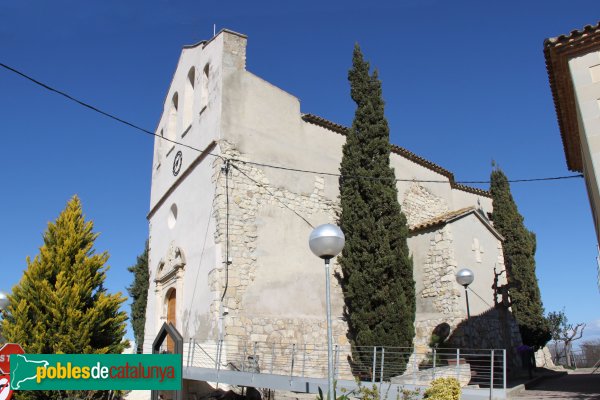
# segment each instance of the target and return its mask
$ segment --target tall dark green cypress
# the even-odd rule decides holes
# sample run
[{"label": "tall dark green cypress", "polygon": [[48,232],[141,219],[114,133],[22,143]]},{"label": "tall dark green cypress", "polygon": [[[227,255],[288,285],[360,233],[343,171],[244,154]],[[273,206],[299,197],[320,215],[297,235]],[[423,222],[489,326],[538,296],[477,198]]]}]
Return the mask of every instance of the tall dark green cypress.
[{"label": "tall dark green cypress", "polygon": [[128,271],[134,273],[134,279],[132,284],[127,288],[128,292],[132,299],[131,310],[131,323],[134,333],[136,345],[136,353],[143,353],[144,330],[147,300],[147,296],[149,285],[148,254],[149,246],[148,241],[146,241],[145,248],[142,254],[137,257],[137,261],[135,265],[129,267]]},{"label": "tall dark green cypress", "polygon": [[[344,146],[339,179],[341,210],[338,222],[346,237],[346,243],[339,261],[342,272],[339,278],[344,295],[345,305],[345,314],[349,329],[348,335],[353,347],[353,360],[357,370],[370,369],[372,364],[372,350],[360,352],[362,346],[388,346],[411,347],[414,335],[415,305],[415,289],[413,277],[413,265],[407,245],[408,229],[405,215],[401,211],[396,187],[394,170],[390,166],[389,128],[384,113],[381,84],[376,71],[370,76],[368,63],[364,60],[360,48],[356,44],[353,56],[353,65],[348,76],[351,87],[351,96],[357,106],[353,123]],[[405,360],[398,355],[386,353],[386,364],[400,366],[396,371],[386,370],[386,377],[401,373]]]},{"label": "tall dark green cypress", "polygon": [[550,338],[550,331],[546,320],[535,270],[536,237],[534,233],[526,229],[523,218],[519,211],[510,191],[510,187],[507,176],[497,167],[491,174],[491,184],[490,189],[493,201],[493,222],[495,227],[504,237],[503,250],[512,304],[512,310],[517,322],[524,343],[537,349],[543,347]]}]

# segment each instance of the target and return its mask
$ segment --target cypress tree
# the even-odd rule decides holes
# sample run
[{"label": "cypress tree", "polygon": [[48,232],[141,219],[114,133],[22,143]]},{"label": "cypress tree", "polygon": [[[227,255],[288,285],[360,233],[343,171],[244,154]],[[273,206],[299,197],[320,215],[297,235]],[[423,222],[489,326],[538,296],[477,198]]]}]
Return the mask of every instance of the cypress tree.
[{"label": "cypress tree", "polygon": [[[128,344],[123,338],[125,332],[127,315],[118,309],[125,300],[121,293],[109,294],[103,286],[106,277],[108,253],[96,253],[93,246],[98,234],[93,232],[93,221],[85,221],[80,200],[75,196],[68,202],[66,207],[54,222],[48,224],[39,253],[33,260],[27,258],[27,268],[19,283],[13,288],[3,323],[3,333],[7,341],[21,344],[26,353],[53,354],[57,353],[78,354],[92,354],[121,353]],[[48,399],[65,397],[63,393],[55,392],[33,391],[18,393],[18,398]],[[108,396],[103,392],[73,392],[67,395],[72,398],[100,398]]]},{"label": "cypress tree", "polygon": [[147,240],[142,254],[137,257],[137,261],[135,265],[129,267],[128,271],[134,274],[134,279],[132,284],[128,288],[128,293],[132,299],[131,310],[131,323],[134,333],[136,345],[136,353],[143,353],[144,330],[147,300],[147,296],[149,285],[148,254],[149,245]]},{"label": "cypress tree", "polygon": [[[390,166],[389,128],[384,113],[381,84],[376,71],[370,76],[368,63],[364,60],[360,48],[356,44],[353,56],[353,65],[348,75],[351,87],[351,96],[357,106],[353,123],[343,148],[343,156],[340,169],[341,175],[339,182],[341,210],[339,224],[346,237],[346,243],[340,258],[341,274],[338,278],[343,291],[345,304],[345,316],[349,327],[348,336],[353,348],[353,360],[356,370],[370,370],[372,363],[372,350],[364,352],[363,346],[388,346],[411,347],[414,335],[415,305],[415,293],[412,262],[407,245],[408,229],[405,215],[401,211],[396,187],[394,170]],[[386,354],[386,363],[399,366],[398,371],[386,370],[386,378],[403,372],[405,360],[397,354]]]},{"label": "cypress tree", "polygon": [[536,237],[534,233],[526,229],[523,216],[519,212],[510,190],[510,187],[507,176],[497,167],[491,174],[491,184],[490,189],[493,201],[493,223],[498,232],[504,236],[503,251],[512,303],[512,311],[518,325],[524,343],[536,349],[543,347],[550,339],[550,331],[546,320],[535,270]]}]

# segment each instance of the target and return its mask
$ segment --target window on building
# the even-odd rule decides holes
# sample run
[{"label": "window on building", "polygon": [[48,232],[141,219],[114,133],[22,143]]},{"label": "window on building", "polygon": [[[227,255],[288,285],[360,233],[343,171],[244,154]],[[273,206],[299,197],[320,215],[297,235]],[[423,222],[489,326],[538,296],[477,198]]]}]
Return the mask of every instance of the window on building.
[{"label": "window on building", "polygon": [[201,112],[207,107],[208,103],[208,99],[209,77],[209,64],[206,64],[206,65],[203,70],[202,79],[201,105]]},{"label": "window on building", "polygon": [[195,77],[195,69],[193,66],[189,71],[187,76],[184,93],[183,112],[183,127],[184,131],[182,135],[185,135],[190,128],[192,124],[193,120],[193,105],[194,99]]},{"label": "window on building", "polygon": [[155,149],[156,153],[155,162],[155,169],[157,169],[160,167],[161,163],[163,145],[163,141],[162,139],[164,135],[164,132],[162,128],[159,133],[159,137],[156,138],[156,144]]},{"label": "window on building", "polygon": [[171,140],[175,140],[176,138],[177,121],[178,103],[178,94],[176,91],[172,98],[170,106],[169,113],[167,131],[167,138]]}]

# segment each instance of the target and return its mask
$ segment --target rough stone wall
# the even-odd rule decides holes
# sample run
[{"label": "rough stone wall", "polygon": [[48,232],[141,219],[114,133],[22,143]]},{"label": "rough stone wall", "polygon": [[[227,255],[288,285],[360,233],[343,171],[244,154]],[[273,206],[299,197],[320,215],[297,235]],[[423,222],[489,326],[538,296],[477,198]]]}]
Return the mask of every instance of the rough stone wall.
[{"label": "rough stone wall", "polygon": [[[252,284],[261,261],[257,251],[258,237],[257,219],[263,206],[278,207],[293,212],[308,218],[316,214],[326,214],[333,223],[340,206],[325,195],[323,178],[315,175],[313,193],[295,193],[285,188],[272,185],[261,167],[243,163],[244,158],[231,143],[219,142],[224,157],[236,159],[229,171],[229,223],[230,257],[235,261],[229,267],[224,305],[230,310],[224,321],[225,340],[229,354],[241,354],[243,347],[255,342],[281,346],[311,344],[326,345],[326,318],[315,317],[293,318],[268,315],[253,315],[244,309],[243,295]],[[454,282],[457,268],[451,225],[446,225],[432,235],[424,264],[414,266],[423,270],[423,290],[418,294],[417,302],[427,302],[433,306],[430,316],[417,318],[415,325],[416,335],[414,343],[416,353],[424,354],[429,349],[428,344],[433,329],[441,323],[448,323],[461,342],[460,332],[456,329],[464,319],[458,304],[463,295]],[[225,186],[225,174],[221,169],[224,163],[223,159],[215,158],[213,180],[217,188],[213,204],[213,214],[216,222],[215,241],[220,247],[223,260],[209,274],[209,284],[215,298],[211,305],[214,321],[218,321],[220,300],[226,283],[225,256],[227,221],[227,208]],[[448,206],[444,200],[434,195],[421,185],[415,184],[404,194],[403,209],[410,224],[419,223],[448,211]],[[491,316],[477,329],[483,337],[499,337],[500,323]],[[347,325],[343,320],[333,319],[334,344],[347,345]],[[332,279],[332,297],[342,296],[338,283]],[[499,343],[493,346],[487,338],[487,347],[500,347]],[[339,265],[333,264],[334,271],[339,271]],[[340,359],[345,361],[347,354],[343,354]],[[461,345],[467,347],[466,342]]]},{"label": "rough stone wall", "polygon": [[[457,313],[458,307],[458,299],[462,294],[456,290],[454,283],[457,264],[454,254],[452,231],[450,226],[446,225],[432,236],[424,263],[413,267],[422,269],[422,284],[423,290],[417,294],[417,309],[427,309],[428,313],[434,314],[438,313],[443,314],[437,318],[420,319],[418,313],[415,323],[415,338],[414,342],[417,352],[422,352],[428,349],[428,345],[433,329],[444,321],[453,327],[460,321],[460,317]],[[402,209],[406,216],[409,226],[418,224],[443,214],[449,211],[447,203],[443,198],[436,196],[419,183],[415,183],[403,194]]]},{"label": "rough stone wall", "polygon": [[[318,176],[314,177],[314,191],[309,194],[298,194],[281,187],[273,186],[260,168],[237,161],[230,166],[229,185],[229,226],[230,256],[234,261],[229,267],[224,305],[230,310],[224,321],[225,341],[231,352],[239,354],[245,344],[256,342],[280,345],[303,344],[326,344],[326,322],[324,317],[304,318],[290,318],[265,315],[252,315],[245,310],[242,299],[245,292],[255,279],[260,260],[257,253],[258,230],[257,221],[261,206],[269,205],[288,209],[292,218],[292,211],[309,218],[316,213],[329,215],[329,221],[334,221],[338,205],[324,196],[324,179]],[[225,186],[225,173],[221,171],[223,160],[216,158],[214,162],[214,180],[218,180],[216,195],[214,201],[214,215],[216,222],[215,240],[221,247],[221,254],[225,257],[227,222],[227,208]],[[219,304],[226,281],[225,258],[222,264],[216,266],[209,274],[210,289],[216,294],[211,307],[215,320],[219,319]],[[334,341],[339,344],[347,343],[346,334],[347,326],[343,320],[333,320]],[[244,161],[244,157],[228,142],[220,142],[223,157]],[[341,290],[335,279],[332,279],[332,297],[341,295]],[[334,272],[339,270],[339,265],[332,263]]]},{"label": "rough stone wall", "polygon": [[[451,223],[440,228],[430,232],[429,246],[422,265],[414,265],[415,269],[420,268],[422,289],[417,295],[417,318],[415,322],[415,351],[411,357],[407,366],[407,371],[418,368],[429,348],[429,343],[433,330],[442,323],[449,323],[451,330],[449,342],[441,346],[468,348],[472,346],[476,348],[516,348],[521,342],[517,325],[511,315],[501,316],[498,310],[490,309],[483,315],[473,317],[471,321],[474,339],[471,343],[465,333],[465,316],[458,302],[464,302],[462,289],[455,283],[455,275],[459,267],[455,254],[455,246]],[[449,211],[445,201],[429,192],[425,187],[415,183],[405,192],[402,206],[410,225],[419,224]],[[504,261],[500,250],[496,265],[499,272],[504,269]],[[505,283],[505,277],[501,277],[499,284]],[[497,246],[501,250],[501,241]]]},{"label": "rough stone wall", "polygon": [[431,236],[428,252],[423,266],[414,265],[415,268],[422,268],[423,278],[423,290],[417,294],[417,302],[418,308],[427,308],[426,302],[433,309],[427,310],[432,314],[428,319],[421,318],[418,311],[415,323],[415,337],[414,341],[415,351],[408,365],[408,371],[418,368],[418,364],[425,358],[425,354],[429,349],[429,343],[433,329],[443,323],[448,323],[453,330],[463,318],[458,311],[458,303],[461,293],[454,284],[457,267],[457,263],[454,255],[452,230],[448,224]]},{"label": "rough stone wall", "polygon": [[403,195],[401,207],[407,218],[408,226],[415,225],[443,214],[449,211],[447,202],[442,198],[434,195],[419,183],[413,183],[407,191]]},{"label": "rough stone wall", "polygon": [[450,225],[446,225],[434,234],[430,241],[430,246],[425,263],[422,267],[423,271],[423,284],[424,288],[420,295],[421,298],[426,299],[430,298],[436,311],[449,317],[456,316],[458,308],[458,299],[461,295],[455,284],[455,276],[457,269],[457,263],[454,256],[453,241],[452,233]]},{"label": "rough stone wall", "polygon": [[[510,349],[518,347],[521,343],[521,339],[518,327],[514,318],[511,314],[507,313],[507,321],[503,322],[503,317],[500,310],[493,308],[482,314],[476,316],[472,316],[468,322],[468,326],[464,324],[467,328],[456,331],[454,338],[458,341],[454,343],[463,347],[469,347],[466,332],[473,331],[473,347],[485,349],[497,349],[506,347]],[[505,333],[508,337],[505,339]],[[503,327],[503,323],[507,324]]]}]

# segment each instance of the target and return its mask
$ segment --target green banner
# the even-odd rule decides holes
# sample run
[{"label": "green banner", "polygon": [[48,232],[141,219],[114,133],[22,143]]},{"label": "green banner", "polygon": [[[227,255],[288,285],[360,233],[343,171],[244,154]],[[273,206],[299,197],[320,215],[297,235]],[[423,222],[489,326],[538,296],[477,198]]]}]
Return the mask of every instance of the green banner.
[{"label": "green banner", "polygon": [[10,385],[12,390],[153,390],[180,390],[182,383],[182,359],[180,354],[75,354],[15,354],[10,356]]}]

